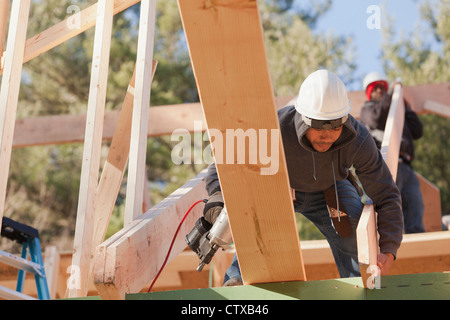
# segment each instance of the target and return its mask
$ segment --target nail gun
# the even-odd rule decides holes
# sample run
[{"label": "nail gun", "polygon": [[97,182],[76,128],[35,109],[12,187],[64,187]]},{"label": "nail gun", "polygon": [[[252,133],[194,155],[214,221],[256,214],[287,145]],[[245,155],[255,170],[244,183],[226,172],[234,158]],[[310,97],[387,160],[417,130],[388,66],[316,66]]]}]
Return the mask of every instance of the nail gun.
[{"label": "nail gun", "polygon": [[203,267],[211,261],[218,248],[222,248],[223,251],[232,243],[232,236],[230,227],[229,225],[228,216],[225,206],[219,215],[213,225],[208,222],[202,217],[198,219],[193,228],[186,236],[186,242],[191,249],[196,253],[200,260],[197,270],[198,272],[202,271]]}]

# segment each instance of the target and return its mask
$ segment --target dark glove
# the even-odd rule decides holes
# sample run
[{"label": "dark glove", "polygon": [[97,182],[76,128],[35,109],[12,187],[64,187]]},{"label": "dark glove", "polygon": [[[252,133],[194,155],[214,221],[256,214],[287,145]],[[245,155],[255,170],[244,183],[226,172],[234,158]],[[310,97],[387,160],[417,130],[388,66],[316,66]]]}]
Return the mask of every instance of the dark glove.
[{"label": "dark glove", "polygon": [[224,203],[221,191],[218,191],[211,195],[211,196],[206,204],[204,208],[203,214],[206,221],[213,225],[215,221],[224,207]]}]

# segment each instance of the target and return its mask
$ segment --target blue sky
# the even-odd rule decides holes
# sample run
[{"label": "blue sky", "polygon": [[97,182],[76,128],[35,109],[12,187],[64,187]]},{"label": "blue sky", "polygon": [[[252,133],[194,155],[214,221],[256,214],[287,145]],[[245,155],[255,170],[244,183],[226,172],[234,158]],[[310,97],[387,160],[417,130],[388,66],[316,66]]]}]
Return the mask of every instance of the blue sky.
[{"label": "blue sky", "polygon": [[[390,17],[394,18],[396,25],[396,35],[399,36],[403,31],[407,34],[414,31],[415,28],[420,21],[420,12],[419,5],[425,1],[421,0],[383,0],[379,1],[373,0],[334,0],[332,6],[329,11],[320,18],[314,32],[318,32],[322,33],[332,30],[334,35],[341,35],[352,36],[354,44],[356,48],[358,68],[355,75],[362,79],[368,72],[375,71],[383,73],[383,67],[380,59],[381,53],[382,28],[387,26],[387,22],[384,18],[385,12]],[[367,9],[372,5],[378,6],[381,10],[380,29],[369,29],[367,26],[367,21],[374,22],[371,18],[375,11],[371,11],[367,14]],[[359,83],[355,83],[351,85],[351,90],[360,90],[363,84]]]}]

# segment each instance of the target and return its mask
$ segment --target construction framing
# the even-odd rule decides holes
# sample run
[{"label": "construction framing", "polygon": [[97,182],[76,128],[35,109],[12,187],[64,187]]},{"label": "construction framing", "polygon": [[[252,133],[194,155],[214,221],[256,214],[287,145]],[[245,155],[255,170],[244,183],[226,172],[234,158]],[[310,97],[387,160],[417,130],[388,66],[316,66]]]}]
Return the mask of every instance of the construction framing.
[{"label": "construction framing", "polygon": [[[213,2],[204,0],[180,1],[180,7],[202,103],[148,108],[150,104],[150,85],[156,66],[153,55],[156,0],[102,0],[27,40],[26,34],[30,0],[12,0],[11,9],[7,0],[0,3],[0,54],[4,51],[0,71],[3,76],[0,94],[0,219],[3,214],[11,148],[32,145],[77,142],[84,142],[83,160],[71,276],[68,282],[67,297],[84,297],[93,278],[102,299],[123,299],[127,293],[138,292],[156,275],[162,264],[171,239],[182,216],[193,202],[206,197],[202,173],[157,205],[149,209],[144,182],[146,140],[148,136],[168,134],[180,127],[193,131],[194,119],[221,130],[236,128],[277,129],[276,109],[286,104],[292,97],[273,98],[271,89],[256,1]],[[268,188],[275,178],[256,180],[257,191],[244,197],[265,201],[268,195],[278,199],[277,205],[268,205],[268,211],[251,202],[251,208],[239,200],[246,188],[232,183],[238,174],[251,180],[257,177],[232,165],[218,166],[245,283],[275,282],[307,279],[295,224],[281,149],[281,175],[277,177],[277,190]],[[22,64],[94,26],[96,30],[87,115],[56,116],[15,120]],[[121,112],[104,112],[112,16],[139,2],[141,6],[138,53],[135,69]],[[382,151],[394,177],[401,133],[403,95],[417,113],[431,112],[450,118],[450,84],[430,84],[426,85],[396,88]],[[376,215],[372,207],[367,205],[362,218],[358,233],[361,267],[373,266],[376,253]],[[125,227],[106,241],[104,236],[127,162],[129,170]],[[198,205],[184,223],[175,242],[169,261],[185,249],[184,237],[202,212]],[[103,139],[112,139],[108,157],[99,180],[99,148]],[[357,117],[364,100],[364,92],[350,92],[354,113]],[[253,119],[255,105],[250,101],[257,96],[268,116]],[[270,216],[274,209],[286,214],[282,224],[272,228]],[[429,224],[436,232],[440,226],[440,208],[434,207]],[[424,189],[439,200],[439,190],[420,176]],[[214,73],[216,53],[232,61]],[[220,117],[217,110],[229,101],[229,115]],[[255,91],[247,85],[255,77],[262,83]],[[69,28],[69,18],[81,21],[80,28]],[[10,10],[8,41],[5,47],[6,21]],[[248,62],[251,67],[245,78],[239,74],[247,67]],[[289,245],[287,251],[279,250],[281,241]],[[202,48],[204,38],[214,44]],[[220,82],[230,86],[220,93]],[[276,238],[287,229],[288,238]],[[196,31],[197,18],[204,34]],[[442,240],[448,249],[449,238],[443,236]],[[127,155],[117,162],[116,154]],[[240,211],[254,213],[240,216]],[[224,20],[217,25],[217,17]],[[238,47],[246,42],[248,47]],[[244,99],[243,94],[253,98]],[[280,272],[285,267],[289,272]]]}]

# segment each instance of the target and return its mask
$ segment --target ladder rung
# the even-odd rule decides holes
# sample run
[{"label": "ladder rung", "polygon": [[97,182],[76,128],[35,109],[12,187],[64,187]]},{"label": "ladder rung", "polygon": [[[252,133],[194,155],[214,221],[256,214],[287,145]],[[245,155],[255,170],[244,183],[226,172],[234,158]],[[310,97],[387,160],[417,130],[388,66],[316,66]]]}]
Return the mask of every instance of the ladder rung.
[{"label": "ladder rung", "polygon": [[1,286],[0,287],[0,297],[4,299],[11,300],[37,300],[37,299],[33,297],[11,289]]},{"label": "ladder rung", "polygon": [[17,256],[4,251],[0,251],[0,262],[2,262],[9,265],[33,274],[38,274],[36,275],[42,276],[41,266],[38,264],[33,262]]}]

